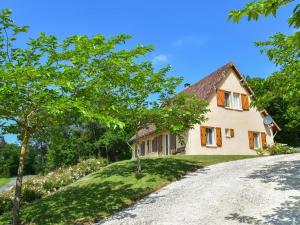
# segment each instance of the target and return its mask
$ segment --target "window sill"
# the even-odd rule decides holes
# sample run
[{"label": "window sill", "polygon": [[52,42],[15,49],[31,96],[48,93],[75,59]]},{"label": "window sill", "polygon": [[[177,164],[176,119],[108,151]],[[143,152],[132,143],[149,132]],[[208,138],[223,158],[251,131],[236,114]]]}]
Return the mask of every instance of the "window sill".
[{"label": "window sill", "polygon": [[211,148],[217,148],[217,145],[206,145],[206,147]]},{"label": "window sill", "polygon": [[238,111],[242,111],[244,110],[240,108],[236,108],[226,107],[224,108],[228,110]]}]

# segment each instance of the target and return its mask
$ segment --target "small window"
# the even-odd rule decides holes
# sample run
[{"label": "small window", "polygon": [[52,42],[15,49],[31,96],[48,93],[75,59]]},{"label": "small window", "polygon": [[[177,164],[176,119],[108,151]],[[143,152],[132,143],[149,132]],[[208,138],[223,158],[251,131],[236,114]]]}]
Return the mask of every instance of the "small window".
[{"label": "small window", "polygon": [[240,94],[238,93],[233,93],[233,108],[236,109],[240,109]]},{"label": "small window", "polygon": [[230,92],[225,92],[225,106],[226,108],[230,108],[231,104],[231,96]]},{"label": "small window", "polygon": [[254,132],[253,135],[254,145],[254,149],[257,149],[261,147],[260,144],[260,133],[258,132]]},{"label": "small window", "polygon": [[229,128],[225,128],[225,135],[228,139],[229,138],[231,137],[230,130]]},{"label": "small window", "polygon": [[206,127],[206,145],[215,145],[215,129],[213,128],[208,127],[207,129]]},{"label": "small window", "polygon": [[157,152],[157,138],[154,138],[152,141],[152,152]]}]

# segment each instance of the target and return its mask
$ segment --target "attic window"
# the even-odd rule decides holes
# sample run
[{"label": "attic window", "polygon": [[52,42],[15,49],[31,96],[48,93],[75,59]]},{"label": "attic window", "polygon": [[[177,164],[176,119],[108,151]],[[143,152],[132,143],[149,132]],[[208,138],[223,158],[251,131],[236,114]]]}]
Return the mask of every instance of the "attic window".
[{"label": "attic window", "polygon": [[225,92],[225,106],[226,108],[230,108],[231,104],[231,93],[229,92]]}]

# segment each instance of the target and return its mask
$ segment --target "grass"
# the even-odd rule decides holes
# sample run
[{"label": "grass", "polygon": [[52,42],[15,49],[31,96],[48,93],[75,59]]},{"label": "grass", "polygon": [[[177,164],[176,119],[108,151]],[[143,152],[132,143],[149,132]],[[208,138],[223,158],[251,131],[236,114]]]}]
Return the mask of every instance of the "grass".
[{"label": "grass", "polygon": [[11,178],[0,178],[0,187],[4,186],[6,184],[10,181]]},{"label": "grass", "polygon": [[[132,204],[144,196],[183,176],[188,172],[213,164],[229,161],[253,157],[254,156],[168,156],[170,157],[152,158],[148,158],[142,159],[142,174],[136,174],[136,163],[132,160],[123,161],[111,164],[100,171],[90,175],[49,196],[26,206],[22,207],[21,213],[22,221],[26,224],[50,225],[55,224],[63,225],[70,224],[90,224],[108,216],[114,212]],[[0,225],[9,224],[11,217],[11,212],[0,216]]]}]

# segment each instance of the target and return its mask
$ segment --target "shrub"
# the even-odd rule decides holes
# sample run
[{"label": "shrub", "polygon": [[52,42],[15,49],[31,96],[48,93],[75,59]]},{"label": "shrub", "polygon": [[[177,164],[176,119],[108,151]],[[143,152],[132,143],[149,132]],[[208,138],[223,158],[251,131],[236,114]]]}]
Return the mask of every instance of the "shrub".
[{"label": "shrub", "polygon": [[13,195],[12,196],[11,192],[2,192],[4,193],[0,193],[0,215],[6,211],[7,211],[11,210],[13,205],[12,203],[12,199]]},{"label": "shrub", "polygon": [[[36,200],[44,197],[58,190],[63,187],[68,185],[81,178],[89,174],[99,170],[107,165],[107,160],[101,158],[97,159],[90,159],[79,162],[77,165],[67,167],[63,167],[51,172],[44,176],[40,175],[29,177],[27,181],[23,183],[23,188],[21,198],[22,203],[29,203]],[[12,206],[12,201],[14,194],[14,189],[8,192],[0,193],[0,215],[5,211],[11,210]]]},{"label": "shrub", "polygon": [[295,153],[298,151],[292,147],[288,146],[289,145],[279,143],[275,143],[275,144],[267,148],[263,149],[257,149],[256,151],[258,155],[263,155],[267,153],[268,154],[272,155],[285,154],[290,154]]},{"label": "shrub", "polygon": [[275,144],[268,148],[268,152],[272,155],[283,154],[292,154],[297,152],[297,150],[296,149],[285,144],[277,143],[275,143]]}]

